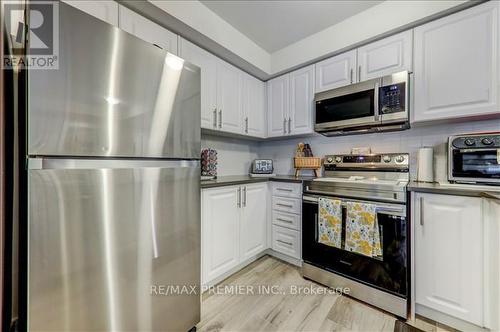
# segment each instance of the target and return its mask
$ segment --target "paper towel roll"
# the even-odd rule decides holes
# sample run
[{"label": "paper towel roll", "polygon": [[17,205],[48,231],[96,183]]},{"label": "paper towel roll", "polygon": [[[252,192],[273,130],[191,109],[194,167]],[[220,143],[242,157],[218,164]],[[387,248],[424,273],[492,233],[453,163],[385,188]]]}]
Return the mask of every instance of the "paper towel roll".
[{"label": "paper towel roll", "polygon": [[418,154],[417,181],[424,182],[433,182],[434,180],[433,154],[433,148],[429,147],[424,147],[419,149]]}]

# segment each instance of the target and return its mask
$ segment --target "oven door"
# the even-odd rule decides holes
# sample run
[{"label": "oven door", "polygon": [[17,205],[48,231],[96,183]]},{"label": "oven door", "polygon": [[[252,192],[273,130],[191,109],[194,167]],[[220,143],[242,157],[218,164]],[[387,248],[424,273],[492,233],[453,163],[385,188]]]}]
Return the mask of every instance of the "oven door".
[{"label": "oven door", "polygon": [[469,181],[491,183],[500,183],[500,149],[452,149],[450,157],[450,173],[451,175],[450,180],[459,181]]},{"label": "oven door", "polygon": [[[308,263],[353,280],[361,282],[398,296],[407,297],[409,287],[408,270],[408,248],[409,230],[407,216],[406,205],[394,204],[376,203],[369,201],[363,202],[378,205],[377,213],[382,249],[382,257],[373,258],[326,245],[318,242],[318,196],[305,195],[303,199],[303,225],[302,254],[304,262]],[[342,200],[342,247],[344,249],[346,216],[345,203],[352,200],[335,197],[328,198]]]},{"label": "oven door", "polygon": [[315,131],[323,131],[355,127],[360,127],[380,124],[378,108],[378,89],[381,81],[377,79],[351,85],[344,87],[316,94],[315,99],[316,106]]}]

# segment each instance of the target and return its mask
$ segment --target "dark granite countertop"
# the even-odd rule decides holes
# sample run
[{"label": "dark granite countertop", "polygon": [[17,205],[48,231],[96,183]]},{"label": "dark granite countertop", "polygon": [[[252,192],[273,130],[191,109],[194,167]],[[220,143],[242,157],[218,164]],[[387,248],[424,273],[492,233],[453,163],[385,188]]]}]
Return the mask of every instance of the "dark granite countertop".
[{"label": "dark granite countertop", "polygon": [[264,182],[275,181],[301,183],[304,181],[313,179],[315,177],[309,176],[302,176],[296,177],[292,175],[279,175],[272,177],[251,177],[248,175],[243,175],[239,176],[221,176],[214,180],[205,180],[201,181],[201,188],[203,189],[216,187],[227,186],[243,184]]},{"label": "dark granite countertop", "polygon": [[500,199],[500,186],[482,185],[455,184],[441,183],[425,183],[421,182],[411,181],[408,187],[408,191],[417,192],[443,194],[462,196],[485,197],[496,199]]}]

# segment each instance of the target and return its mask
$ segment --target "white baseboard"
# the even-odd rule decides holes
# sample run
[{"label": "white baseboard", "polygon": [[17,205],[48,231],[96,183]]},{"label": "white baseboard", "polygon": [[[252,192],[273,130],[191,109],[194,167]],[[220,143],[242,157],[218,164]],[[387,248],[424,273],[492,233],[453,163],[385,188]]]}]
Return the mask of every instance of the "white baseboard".
[{"label": "white baseboard", "polygon": [[202,289],[206,289],[209,287],[215,286],[229,277],[242,269],[253,262],[266,255],[267,254],[267,250],[265,250],[247,259],[236,266],[230,270],[215,278],[203,284],[202,285]]},{"label": "white baseboard", "polygon": [[427,318],[439,323],[443,324],[461,331],[476,332],[486,332],[491,330],[476,325],[435,310],[434,310],[422,305],[416,304],[415,311],[417,315]]},{"label": "white baseboard", "polygon": [[266,252],[269,255],[279,259],[296,266],[301,267],[302,267],[302,261],[303,260],[292,257],[283,254],[278,252],[271,249],[267,249]]}]

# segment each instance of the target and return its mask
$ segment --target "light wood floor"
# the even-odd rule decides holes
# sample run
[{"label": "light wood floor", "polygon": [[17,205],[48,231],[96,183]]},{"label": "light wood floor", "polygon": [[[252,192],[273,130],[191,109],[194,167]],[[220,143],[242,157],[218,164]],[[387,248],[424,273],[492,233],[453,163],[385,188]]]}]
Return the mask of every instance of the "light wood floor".
[{"label": "light wood floor", "polygon": [[[292,294],[293,286],[315,289],[324,287],[302,278],[298,268],[271,257],[265,256],[224,281],[219,286],[224,287],[228,290],[235,290],[236,286],[249,287],[255,293],[245,294],[215,294],[214,291],[204,293],[202,304],[202,318],[197,327],[199,331],[372,331],[394,331],[395,317],[349,298],[335,294],[311,295],[302,294],[298,295]],[[280,286],[279,295],[265,294],[260,294],[259,290],[261,285]]]},{"label": "light wood floor", "polygon": [[[227,291],[234,291],[236,287],[253,289],[253,295],[248,291],[244,294],[218,294],[208,291],[203,294],[201,322],[197,325],[198,331],[204,332],[221,331],[237,331],[241,332],[268,331],[394,331],[395,317],[372,307],[347,297],[334,294],[312,295],[295,295],[291,293],[293,286],[319,289],[325,287],[302,278],[298,268],[269,256],[264,256],[224,281],[218,286],[225,287]],[[414,322],[408,323],[426,332],[432,332],[451,331],[447,328],[418,319]],[[276,285],[280,287],[278,295],[266,294],[259,294],[259,286],[270,286]]]}]

